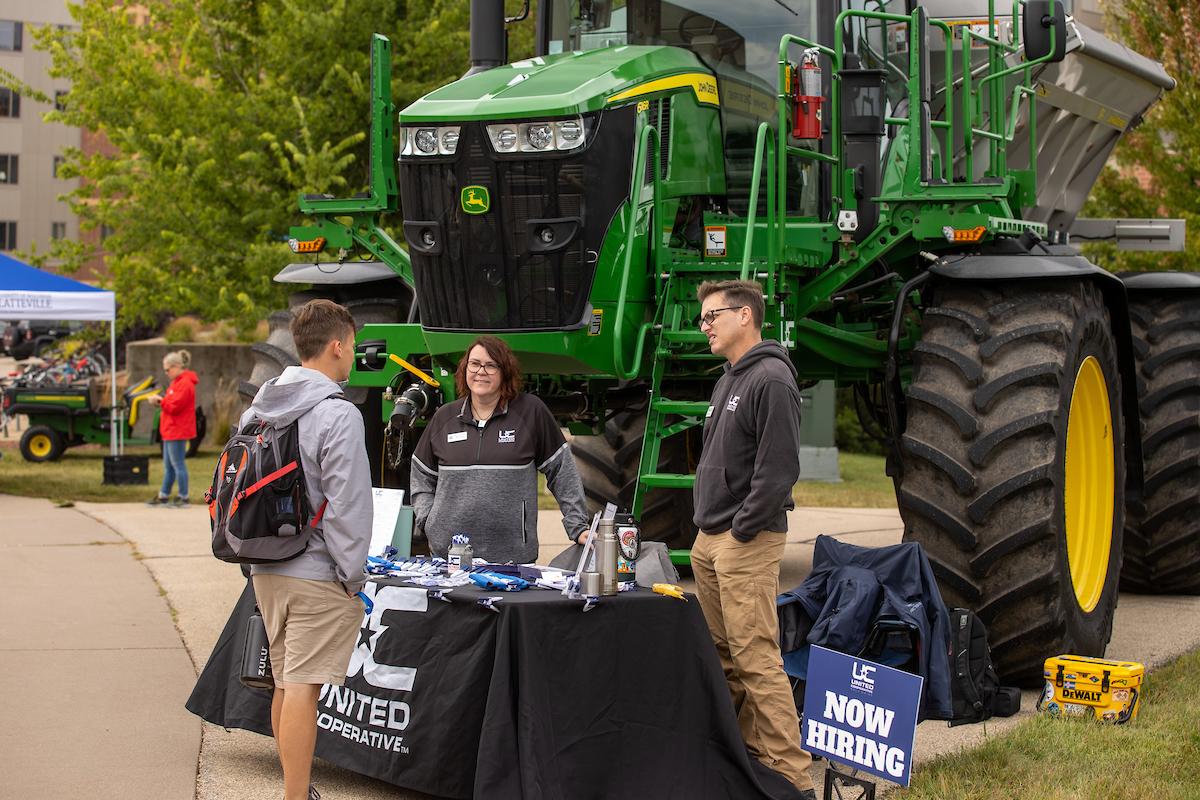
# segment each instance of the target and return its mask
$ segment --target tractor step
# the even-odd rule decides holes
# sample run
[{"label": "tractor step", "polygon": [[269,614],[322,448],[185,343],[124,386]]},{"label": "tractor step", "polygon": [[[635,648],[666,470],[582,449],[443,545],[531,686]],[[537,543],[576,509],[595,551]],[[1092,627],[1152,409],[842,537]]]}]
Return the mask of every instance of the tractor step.
[{"label": "tractor step", "polygon": [[665,399],[651,401],[654,410],[662,414],[674,414],[684,416],[701,416],[706,414],[709,406],[708,401],[685,401]]},{"label": "tractor step", "polygon": [[640,476],[640,485],[647,487],[660,487],[678,489],[685,489],[690,488],[694,485],[695,475],[691,474],[657,473],[648,473]]},{"label": "tractor step", "polygon": [[672,330],[668,329],[661,332],[661,340],[666,343],[671,344],[703,344],[707,345],[708,341],[707,336],[702,332],[697,329],[689,330]]},{"label": "tractor step", "polygon": [[672,549],[668,551],[670,560],[673,565],[691,567],[690,554],[690,549]]}]

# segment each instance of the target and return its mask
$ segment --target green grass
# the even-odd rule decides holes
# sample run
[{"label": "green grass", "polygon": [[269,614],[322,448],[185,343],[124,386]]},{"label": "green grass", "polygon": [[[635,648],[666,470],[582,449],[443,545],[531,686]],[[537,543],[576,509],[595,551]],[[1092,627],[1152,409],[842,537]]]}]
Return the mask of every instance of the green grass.
[{"label": "green grass", "polygon": [[[57,462],[30,463],[23,459],[15,443],[4,442],[0,448],[0,494],[43,497],[59,503],[77,501],[110,502],[136,502],[149,500],[157,491],[164,475],[161,452],[158,447],[126,447],[126,455],[148,455],[150,462],[148,484],[128,486],[108,486],[103,484],[103,457],[109,454],[108,446],[88,445],[68,449]],[[187,462],[190,481],[189,493],[192,503],[199,502],[211,478],[211,471],[220,450],[206,446]]]},{"label": "green grass", "polygon": [[[796,506],[825,507],[881,508],[896,508],[892,480],[884,474],[884,458],[880,456],[842,453],[839,457],[839,466],[842,481],[836,482],[801,481],[794,487],[793,496]],[[544,510],[557,509],[557,503],[545,488],[545,478],[539,475],[539,508]]]},{"label": "green grass", "polygon": [[839,453],[840,482],[800,481],[793,490],[793,497],[797,506],[823,507],[896,508],[896,503],[892,480],[884,472],[884,458],[880,456],[846,453]]},{"label": "green grass", "polygon": [[[156,447],[133,447],[125,449],[128,455],[147,455],[151,459],[148,484],[133,486],[106,486],[102,484],[103,460],[109,448],[94,445],[71,448],[57,462],[29,463],[22,459],[15,443],[0,442],[0,494],[50,498],[54,501],[131,502],[148,500],[157,490],[162,481],[163,469],[160,450]],[[841,454],[839,460],[842,482],[835,483],[801,481],[796,485],[793,494],[797,506],[895,508],[895,500],[891,480],[884,474],[882,457],[856,454]],[[191,500],[198,503],[211,476],[211,468],[220,452],[216,447],[206,446],[188,461]],[[539,509],[557,509],[557,502],[545,489],[544,477],[539,476]]]},{"label": "green grass", "polygon": [[1089,720],[1038,716],[992,739],[977,749],[943,757],[916,769],[910,789],[896,791],[888,797],[905,800],[1195,800],[1200,794],[1200,650],[1182,657],[1146,677],[1138,719],[1123,726],[1105,725]]}]

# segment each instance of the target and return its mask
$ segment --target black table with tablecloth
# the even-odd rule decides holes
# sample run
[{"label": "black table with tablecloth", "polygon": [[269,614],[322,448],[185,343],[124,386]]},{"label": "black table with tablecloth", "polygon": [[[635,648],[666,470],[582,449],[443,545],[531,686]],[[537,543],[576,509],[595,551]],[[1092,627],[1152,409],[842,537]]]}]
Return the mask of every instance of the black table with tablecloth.
[{"label": "black table with tablecloth", "polygon": [[[448,797],[494,800],[681,799],[794,798],[798,793],[780,776],[757,763],[745,750],[722,672],[697,601],[685,602],[641,590],[603,599],[585,614],[581,603],[543,589],[501,594],[464,586],[451,591],[447,603],[392,578],[367,584],[376,610],[364,620],[345,687],[323,687],[318,709],[317,755],[333,763],[400,786]],[[186,705],[189,710],[211,723],[270,735],[270,692],[244,688],[239,681],[246,622],[254,607],[253,591],[248,583]],[[478,605],[477,599],[500,596],[496,612]]]}]

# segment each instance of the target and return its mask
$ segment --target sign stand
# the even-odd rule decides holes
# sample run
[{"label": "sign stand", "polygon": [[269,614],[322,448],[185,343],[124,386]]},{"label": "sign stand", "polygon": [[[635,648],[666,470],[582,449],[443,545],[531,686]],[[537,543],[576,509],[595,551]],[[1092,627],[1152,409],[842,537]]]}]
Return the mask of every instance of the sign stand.
[{"label": "sign stand", "polygon": [[[875,800],[876,786],[872,781],[839,771],[832,763],[826,768],[823,795],[823,800]],[[847,794],[844,790],[849,790],[854,793]]]}]

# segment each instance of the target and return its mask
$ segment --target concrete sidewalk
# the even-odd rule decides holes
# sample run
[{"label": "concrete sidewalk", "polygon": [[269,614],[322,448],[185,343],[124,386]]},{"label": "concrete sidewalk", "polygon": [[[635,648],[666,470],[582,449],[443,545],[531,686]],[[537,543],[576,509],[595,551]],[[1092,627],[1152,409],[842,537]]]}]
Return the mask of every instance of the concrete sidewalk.
[{"label": "concrete sidewalk", "polygon": [[57,508],[45,500],[0,496],[0,669],[8,688],[0,716],[0,762],[6,766],[0,785],[0,798],[48,800],[90,798],[132,800],[194,797],[201,724],[181,706],[197,674],[172,622],[167,602],[127,541],[103,524],[69,508]]}]

